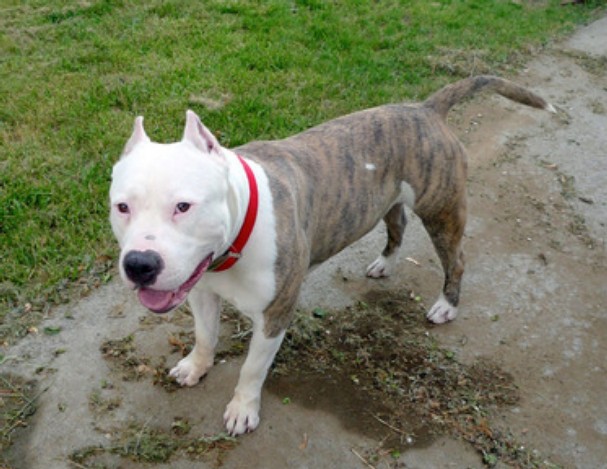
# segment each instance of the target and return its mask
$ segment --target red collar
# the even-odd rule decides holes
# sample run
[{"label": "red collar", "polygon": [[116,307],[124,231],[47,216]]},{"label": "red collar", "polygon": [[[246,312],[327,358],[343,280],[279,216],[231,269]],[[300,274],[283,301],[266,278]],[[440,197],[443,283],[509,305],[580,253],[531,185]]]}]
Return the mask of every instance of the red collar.
[{"label": "red collar", "polygon": [[237,237],[228,250],[221,256],[215,260],[208,270],[214,272],[218,272],[226,270],[233,266],[240,257],[243,250],[253,230],[256,221],[258,209],[258,189],[256,180],[252,170],[244,159],[238,155],[239,160],[244,168],[248,180],[250,195],[249,202],[246,214],[244,219],[243,224]]}]

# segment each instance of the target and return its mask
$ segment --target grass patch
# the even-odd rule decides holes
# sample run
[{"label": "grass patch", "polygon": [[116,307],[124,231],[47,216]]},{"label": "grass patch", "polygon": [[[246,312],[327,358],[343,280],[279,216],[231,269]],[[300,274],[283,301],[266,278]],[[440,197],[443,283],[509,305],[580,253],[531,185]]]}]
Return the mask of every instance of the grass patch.
[{"label": "grass patch", "polygon": [[116,250],[107,219],[107,194],[111,168],[130,132],[134,115],[146,114],[148,132],[158,141],[175,140],[181,135],[185,109],[194,108],[225,145],[232,146],[254,139],[283,137],[343,113],[389,101],[417,100],[453,79],[479,71],[507,73],[520,64],[527,54],[593,17],[605,5],[602,0],[564,8],[558,0],[534,2],[493,1],[381,2],[344,0],[333,2],[307,0],[258,2],[213,0],[205,2],[102,0],[83,2],[9,0],[0,7],[0,204],[0,341],[10,342],[20,336],[52,306],[109,280]]},{"label": "grass patch", "polygon": [[129,424],[112,432],[116,444],[109,446],[92,446],[79,449],[70,455],[69,460],[79,467],[113,467],[117,464],[121,465],[116,459],[126,459],[139,463],[156,464],[169,462],[175,455],[181,455],[193,460],[204,460],[212,463],[213,467],[222,467],[225,453],[236,446],[237,440],[225,434],[221,434],[192,438],[186,436],[189,431],[189,424],[186,420],[179,418],[172,423],[170,431],[148,427],[144,424],[136,423]]}]

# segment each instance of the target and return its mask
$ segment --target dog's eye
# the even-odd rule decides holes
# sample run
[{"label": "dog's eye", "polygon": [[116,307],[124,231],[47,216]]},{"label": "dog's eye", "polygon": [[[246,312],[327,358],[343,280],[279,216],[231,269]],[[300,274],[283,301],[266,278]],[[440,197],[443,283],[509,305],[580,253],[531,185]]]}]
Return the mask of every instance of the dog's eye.
[{"label": "dog's eye", "polygon": [[130,211],[129,206],[125,203],[118,203],[116,206],[119,212],[123,214],[127,214],[131,212]]},{"label": "dog's eye", "polygon": [[188,211],[190,209],[191,205],[190,203],[182,202],[181,202],[176,205],[176,213],[184,213]]}]

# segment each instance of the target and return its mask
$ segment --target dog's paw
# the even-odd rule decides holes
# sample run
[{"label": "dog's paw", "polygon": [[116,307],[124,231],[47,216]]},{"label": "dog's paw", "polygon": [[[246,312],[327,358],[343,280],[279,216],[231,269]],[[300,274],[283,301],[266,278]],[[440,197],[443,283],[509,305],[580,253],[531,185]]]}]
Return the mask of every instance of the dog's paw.
[{"label": "dog's paw", "polygon": [[175,379],[181,386],[193,386],[197,384],[202,377],[206,374],[213,364],[213,358],[203,358],[195,356],[194,352],[191,352],[188,356],[178,362],[176,366],[169,371],[169,376]]},{"label": "dog's paw", "polygon": [[391,272],[391,264],[388,258],[382,255],[381,254],[377,259],[368,266],[366,273],[367,276],[373,278],[380,278],[389,276]]},{"label": "dog's paw", "polygon": [[436,324],[442,324],[452,320],[456,318],[457,314],[457,307],[451,305],[445,297],[442,294],[440,297],[429,311],[426,316],[428,320]]},{"label": "dog's paw", "polygon": [[260,402],[259,398],[253,399],[245,399],[235,396],[227,406],[224,415],[224,421],[227,431],[231,436],[235,436],[250,432],[256,429],[259,423],[259,412]]}]

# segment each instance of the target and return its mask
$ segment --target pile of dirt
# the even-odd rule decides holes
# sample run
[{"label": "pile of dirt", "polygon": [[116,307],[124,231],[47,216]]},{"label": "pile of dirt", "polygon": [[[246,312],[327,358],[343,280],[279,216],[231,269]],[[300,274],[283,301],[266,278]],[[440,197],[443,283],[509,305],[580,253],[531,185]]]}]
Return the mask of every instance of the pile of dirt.
[{"label": "pile of dirt", "polygon": [[[316,408],[332,405],[332,396],[339,396],[341,417],[347,428],[360,430],[367,433],[385,434],[382,445],[385,453],[396,455],[413,446],[425,446],[442,434],[454,435],[470,443],[482,454],[484,462],[490,467],[500,462],[524,468],[540,467],[548,464],[538,454],[519,442],[508,430],[499,428],[493,420],[500,408],[516,404],[519,400],[519,392],[512,376],[491,360],[482,358],[469,365],[460,363],[454,352],[440,346],[431,333],[433,326],[425,320],[426,307],[414,293],[377,291],[368,293],[364,300],[344,311],[328,311],[317,309],[308,314],[300,314],[288,332],[284,344],[277,357],[268,384],[270,390]],[[371,464],[378,455],[367,455]]]}]

